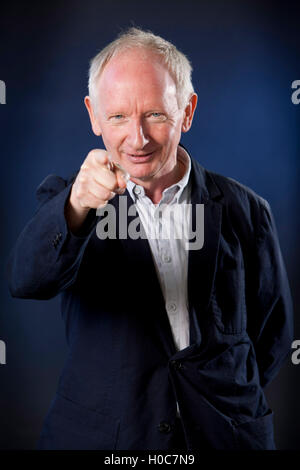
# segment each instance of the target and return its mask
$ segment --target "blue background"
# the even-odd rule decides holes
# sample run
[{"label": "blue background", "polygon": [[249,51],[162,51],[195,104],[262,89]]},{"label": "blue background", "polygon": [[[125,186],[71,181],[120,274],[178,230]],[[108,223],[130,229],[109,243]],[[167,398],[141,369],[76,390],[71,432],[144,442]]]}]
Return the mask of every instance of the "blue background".
[{"label": "blue background", "polygon": [[[291,83],[300,77],[300,9],[296,2],[216,1],[98,1],[87,0],[56,2],[10,2],[1,8],[0,31],[0,79],[5,81],[7,89],[7,105],[0,105],[1,193],[1,283],[0,338],[6,342],[8,363],[0,366],[0,449],[30,449],[34,447],[56,386],[66,351],[63,324],[60,313],[59,298],[43,301],[12,299],[9,295],[5,270],[8,254],[21,230],[36,210],[35,189],[45,176],[52,173],[63,176],[72,175],[78,168],[90,149],[103,145],[92,133],[83,100],[87,92],[87,77],[89,60],[124,28],[134,25],[149,29],[171,41],[189,57],[194,67],[193,82],[199,98],[198,106],[191,131],[181,140],[201,164],[209,169],[234,178],[249,186],[268,200],[272,207],[289,276],[295,307],[295,339],[300,339],[299,300],[299,193],[300,107],[291,102]],[[267,390],[270,405],[275,411],[275,436],[278,449],[300,449],[300,365],[293,365],[289,358],[277,377]]]}]

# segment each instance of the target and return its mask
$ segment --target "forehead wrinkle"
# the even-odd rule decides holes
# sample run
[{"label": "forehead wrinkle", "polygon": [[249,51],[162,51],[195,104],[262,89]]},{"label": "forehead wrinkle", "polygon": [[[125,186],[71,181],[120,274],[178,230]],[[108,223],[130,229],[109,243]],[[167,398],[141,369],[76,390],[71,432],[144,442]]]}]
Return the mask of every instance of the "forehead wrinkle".
[{"label": "forehead wrinkle", "polygon": [[[153,61],[146,60],[145,56],[139,56],[130,51],[130,54],[127,52],[112,58],[103,71],[98,81],[99,97],[102,95],[108,106],[110,102],[115,102],[117,97],[120,101],[120,107],[125,102],[132,101],[132,98],[136,100],[138,105],[142,103],[146,106],[162,105],[168,95],[171,97],[176,96],[176,87],[174,81],[167,70],[162,64],[158,62],[157,58]],[[153,53],[151,58],[153,60]],[[150,99],[149,103],[146,102]]]}]

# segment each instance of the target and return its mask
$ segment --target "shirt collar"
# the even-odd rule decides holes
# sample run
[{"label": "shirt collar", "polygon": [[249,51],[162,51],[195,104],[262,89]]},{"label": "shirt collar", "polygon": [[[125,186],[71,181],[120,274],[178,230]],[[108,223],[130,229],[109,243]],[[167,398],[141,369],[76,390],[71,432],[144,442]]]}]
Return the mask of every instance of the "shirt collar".
[{"label": "shirt collar", "polygon": [[[185,167],[185,172],[182,178],[178,182],[173,184],[165,189],[162,196],[162,201],[167,194],[173,195],[172,197],[176,196],[176,201],[178,202],[181,195],[186,187],[187,187],[191,170],[191,160],[189,155],[187,151],[182,147],[178,145],[177,154],[177,158]],[[137,198],[141,198],[145,196],[145,191],[143,187],[129,180],[127,184],[127,189],[130,195],[134,202],[135,202]]]}]

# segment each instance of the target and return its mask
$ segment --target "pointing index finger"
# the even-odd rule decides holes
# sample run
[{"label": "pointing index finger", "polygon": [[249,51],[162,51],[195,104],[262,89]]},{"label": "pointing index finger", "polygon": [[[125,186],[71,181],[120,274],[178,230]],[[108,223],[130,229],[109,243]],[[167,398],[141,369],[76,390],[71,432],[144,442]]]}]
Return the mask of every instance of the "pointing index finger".
[{"label": "pointing index finger", "polygon": [[125,185],[127,185],[127,183],[130,178],[130,174],[118,163],[112,160],[111,156],[109,154],[108,157],[109,161],[107,167],[108,165],[109,170],[113,171],[118,177],[118,181],[119,179],[119,175],[122,179],[124,183],[125,181]]}]

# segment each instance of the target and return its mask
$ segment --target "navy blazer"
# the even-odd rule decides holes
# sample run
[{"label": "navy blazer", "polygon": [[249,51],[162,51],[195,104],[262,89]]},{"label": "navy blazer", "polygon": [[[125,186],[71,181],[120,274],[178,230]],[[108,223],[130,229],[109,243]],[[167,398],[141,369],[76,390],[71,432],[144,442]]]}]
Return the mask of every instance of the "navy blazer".
[{"label": "navy blazer", "polygon": [[[188,278],[188,298],[190,321],[190,346],[180,351],[176,350],[162,294],[147,239],[99,239],[95,231],[99,217],[91,210],[80,233],[75,236],[68,229],[64,214],[64,209],[74,178],[68,180],[52,175],[48,176],[36,190],[40,206],[19,237],[9,261],[9,285],[12,296],[21,298],[48,299],[61,293],[61,307],[66,329],[68,352],[57,390],[46,418],[38,444],[38,449],[142,449],[161,450],[170,448],[178,400],[188,449],[274,449],[273,416],[264,394],[264,388],[275,376],[289,352],[293,336],[292,304],[288,282],[271,211],[267,202],[248,188],[231,179],[208,171],[192,158],[191,181],[193,210],[198,202],[204,205],[204,244],[202,249],[189,251]],[[119,195],[111,201],[118,211]],[[129,205],[133,202],[126,190]]]}]

